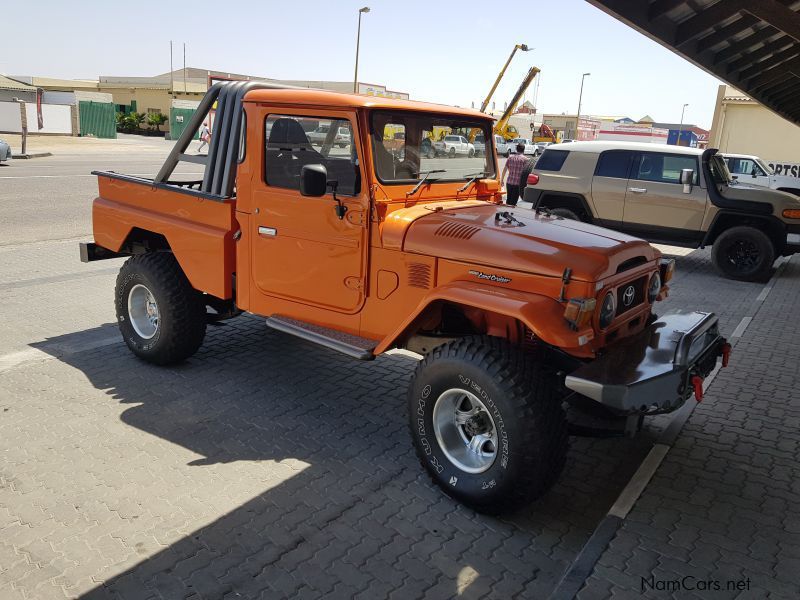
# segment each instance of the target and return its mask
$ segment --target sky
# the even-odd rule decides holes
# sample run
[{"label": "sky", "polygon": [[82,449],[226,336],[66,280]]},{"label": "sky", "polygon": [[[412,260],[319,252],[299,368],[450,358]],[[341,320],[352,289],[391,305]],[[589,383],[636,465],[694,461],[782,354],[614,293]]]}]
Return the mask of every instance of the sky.
[{"label": "sky", "polygon": [[163,1],[148,7],[138,4],[117,8],[105,1],[85,0],[75,3],[58,0],[37,0],[35,15],[27,2],[8,2],[3,9],[3,48],[0,58],[0,74],[96,79],[99,75],[148,76],[169,72],[169,40],[175,43],[175,68],[182,66],[182,45],[186,42],[188,66],[281,79],[352,81],[359,7],[367,5],[372,10],[362,16],[359,80],[410,93],[411,98],[469,107],[482,101],[515,44],[524,43],[535,49],[527,53],[518,52],[493,98],[499,108],[510,99],[531,65],[542,69],[525,98],[537,101],[538,113],[576,113],[582,73],[592,73],[585,78],[581,114],[624,115],[637,119],[647,114],[660,122],[680,122],[682,105],[686,103],[684,122],[710,128],[719,80],[582,0],[534,0],[498,3],[469,0],[314,0],[234,2],[223,3],[200,0]]}]

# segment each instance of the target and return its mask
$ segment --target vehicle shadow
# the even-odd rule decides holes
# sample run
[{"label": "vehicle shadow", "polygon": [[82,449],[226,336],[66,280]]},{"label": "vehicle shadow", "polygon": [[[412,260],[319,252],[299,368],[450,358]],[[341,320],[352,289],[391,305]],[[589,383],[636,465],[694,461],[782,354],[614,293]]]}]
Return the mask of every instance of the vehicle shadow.
[{"label": "vehicle shadow", "polygon": [[364,590],[364,597],[387,597],[394,590],[402,590],[401,597],[416,597],[434,586],[447,596],[542,597],[550,592],[646,454],[657,431],[647,431],[635,440],[572,438],[567,465],[559,483],[544,497],[518,513],[501,519],[479,515],[448,498],[433,486],[417,462],[406,426],[405,394],[415,361],[402,356],[384,356],[365,364],[265,328],[260,318],[246,316],[211,328],[198,355],[178,367],[158,368],[137,360],[121,342],[78,352],[62,351],[98,334],[93,329],[32,344],[82,372],[94,388],[104,391],[109,401],[129,405],[120,416],[124,423],[201,455],[180,471],[183,478],[192,478],[192,469],[241,461],[278,461],[301,461],[309,466],[206,525],[186,515],[192,533],[100,584],[84,598],[159,596],[235,597],[352,596]]}]

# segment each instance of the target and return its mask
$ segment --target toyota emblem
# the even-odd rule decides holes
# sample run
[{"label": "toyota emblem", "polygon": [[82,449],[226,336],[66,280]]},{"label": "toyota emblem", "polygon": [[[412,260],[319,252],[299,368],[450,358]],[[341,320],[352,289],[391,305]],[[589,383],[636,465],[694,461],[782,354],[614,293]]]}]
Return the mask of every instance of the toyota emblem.
[{"label": "toyota emblem", "polygon": [[633,285],[630,285],[624,290],[622,298],[623,304],[624,306],[629,307],[633,303],[635,296],[635,289]]}]

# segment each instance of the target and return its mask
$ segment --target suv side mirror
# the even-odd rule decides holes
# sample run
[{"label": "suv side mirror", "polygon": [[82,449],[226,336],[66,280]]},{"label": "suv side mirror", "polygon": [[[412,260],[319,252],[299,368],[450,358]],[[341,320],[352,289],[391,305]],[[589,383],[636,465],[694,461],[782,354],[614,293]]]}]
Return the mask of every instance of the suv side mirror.
[{"label": "suv side mirror", "polygon": [[680,175],[680,182],[683,186],[683,192],[687,194],[691,192],[694,176],[694,171],[691,169],[682,169]]},{"label": "suv side mirror", "polygon": [[304,165],[301,170],[300,181],[300,192],[302,196],[318,197],[323,196],[327,191],[327,170],[325,166],[321,164],[315,164],[311,165]]}]

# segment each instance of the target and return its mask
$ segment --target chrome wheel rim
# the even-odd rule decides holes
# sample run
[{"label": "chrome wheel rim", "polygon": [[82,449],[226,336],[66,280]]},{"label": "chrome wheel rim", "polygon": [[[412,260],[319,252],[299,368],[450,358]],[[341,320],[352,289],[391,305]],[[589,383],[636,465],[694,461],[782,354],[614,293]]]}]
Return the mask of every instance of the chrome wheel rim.
[{"label": "chrome wheel rim", "polygon": [[473,393],[462,389],[450,389],[441,394],[436,401],[433,411],[433,427],[436,439],[445,456],[458,468],[464,472],[476,474],[484,472],[491,467],[497,457],[497,430],[493,419],[488,409]]},{"label": "chrome wheel rim", "polygon": [[158,329],[159,315],[158,305],[152,293],[148,288],[141,284],[136,284],[131,288],[128,298],[128,317],[131,324],[137,334],[144,339],[150,339],[154,337]]}]

